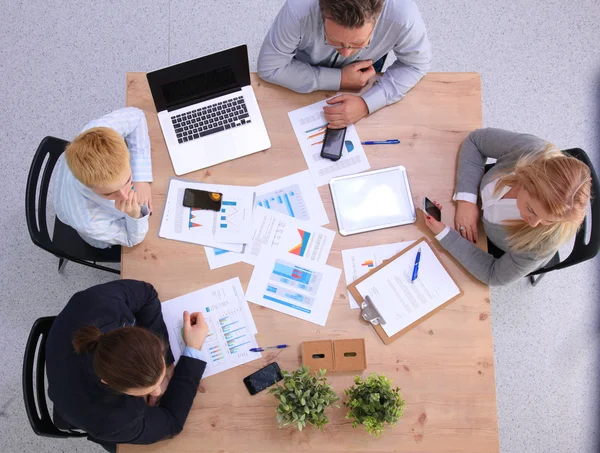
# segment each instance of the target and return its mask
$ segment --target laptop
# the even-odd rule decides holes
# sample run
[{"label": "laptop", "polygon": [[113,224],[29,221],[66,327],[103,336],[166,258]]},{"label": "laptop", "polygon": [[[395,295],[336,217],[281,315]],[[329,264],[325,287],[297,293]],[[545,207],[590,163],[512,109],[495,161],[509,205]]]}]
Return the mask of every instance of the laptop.
[{"label": "laptop", "polygon": [[270,148],[271,144],[251,85],[247,46],[242,45],[237,47],[148,73],[147,78],[158,114],[159,121],[176,174],[181,175]]}]

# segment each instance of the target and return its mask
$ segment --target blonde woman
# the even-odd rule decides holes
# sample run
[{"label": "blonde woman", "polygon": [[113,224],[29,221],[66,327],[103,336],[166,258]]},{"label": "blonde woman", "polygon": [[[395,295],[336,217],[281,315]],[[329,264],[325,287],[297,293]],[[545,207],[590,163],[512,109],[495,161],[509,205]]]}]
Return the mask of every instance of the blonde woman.
[{"label": "blonde woman", "polygon": [[[476,278],[492,286],[499,286],[513,282],[546,264],[563,244],[574,236],[585,218],[587,204],[591,195],[591,179],[589,166],[577,159],[565,155],[548,142],[532,135],[516,133],[499,129],[488,128],[473,131],[462,144],[459,155],[456,188],[454,198],[457,202],[455,217],[455,230],[426,215],[426,223],[442,246]],[[477,203],[480,196],[484,230],[489,240],[506,254],[496,259],[476,246],[480,213]],[[484,167],[487,157],[497,159],[496,165],[484,176]]]}]

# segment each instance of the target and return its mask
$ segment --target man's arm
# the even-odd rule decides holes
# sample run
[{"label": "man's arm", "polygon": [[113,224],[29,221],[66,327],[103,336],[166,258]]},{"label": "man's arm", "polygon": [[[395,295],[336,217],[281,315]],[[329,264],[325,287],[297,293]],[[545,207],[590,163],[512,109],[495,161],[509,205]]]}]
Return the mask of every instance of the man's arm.
[{"label": "man's arm", "polygon": [[106,210],[76,193],[69,198],[68,205],[64,207],[67,218],[59,219],[69,225],[81,234],[82,238],[91,245],[98,248],[104,248],[114,245],[119,245],[131,247],[143,241],[148,230],[148,219],[149,211],[147,207],[141,206],[141,218],[135,219],[126,214],[124,218],[115,220],[114,215],[107,215]]},{"label": "man's arm", "polygon": [[417,6],[412,2],[410,14],[413,20],[410,24],[403,29],[393,49],[397,60],[389,67],[381,78],[366,92],[362,96],[368,107],[369,113],[373,113],[385,106],[401,100],[409,90],[415,86],[430,68],[432,57],[431,46],[428,39],[425,25]]},{"label": "man's arm", "polygon": [[116,110],[96,120],[92,121],[85,126],[84,131],[93,127],[108,127],[115,130],[123,137],[127,144],[131,157],[130,161],[132,169],[132,182],[152,182],[151,146],[146,119],[143,111],[134,107],[128,107]]},{"label": "man's arm", "polygon": [[298,61],[295,57],[304,30],[301,18],[296,15],[290,5],[286,2],[275,19],[263,42],[258,59],[258,75],[264,80],[287,88],[300,93],[308,93],[318,90],[338,90],[341,82],[341,69],[333,68],[312,66],[307,63]]}]

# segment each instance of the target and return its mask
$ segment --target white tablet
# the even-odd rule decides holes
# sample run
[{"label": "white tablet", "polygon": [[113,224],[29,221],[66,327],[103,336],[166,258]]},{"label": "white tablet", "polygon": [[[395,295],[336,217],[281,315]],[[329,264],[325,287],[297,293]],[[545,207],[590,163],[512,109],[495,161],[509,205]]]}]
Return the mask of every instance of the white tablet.
[{"label": "white tablet", "polygon": [[339,231],[342,236],[413,223],[416,221],[416,214],[405,167],[397,166],[347,176],[332,178],[329,182]]}]

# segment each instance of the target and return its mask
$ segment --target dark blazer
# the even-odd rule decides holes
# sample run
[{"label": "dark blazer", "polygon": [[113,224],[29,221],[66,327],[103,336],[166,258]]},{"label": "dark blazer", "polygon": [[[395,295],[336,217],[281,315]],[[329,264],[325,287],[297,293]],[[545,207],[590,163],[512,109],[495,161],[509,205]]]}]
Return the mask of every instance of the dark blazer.
[{"label": "dark blazer", "polygon": [[114,443],[150,444],[181,432],[193,402],[198,386],[206,365],[203,361],[184,356],[180,358],[168,386],[157,407],[147,407],[144,397],[135,397],[115,392],[105,385],[94,372],[91,354],[79,355],[74,350],[72,339],[74,331],[83,326],[96,325],[104,333],[120,327],[133,325],[147,328],[162,337],[167,345],[166,360],[167,365],[173,363],[173,356],[168,345],[168,336],[157,294],[151,284],[132,280],[120,280],[96,286],[75,294],[55,320],[48,336],[46,348],[46,363],[49,388],[48,393],[60,418],[75,427],[86,431],[92,440]]}]

